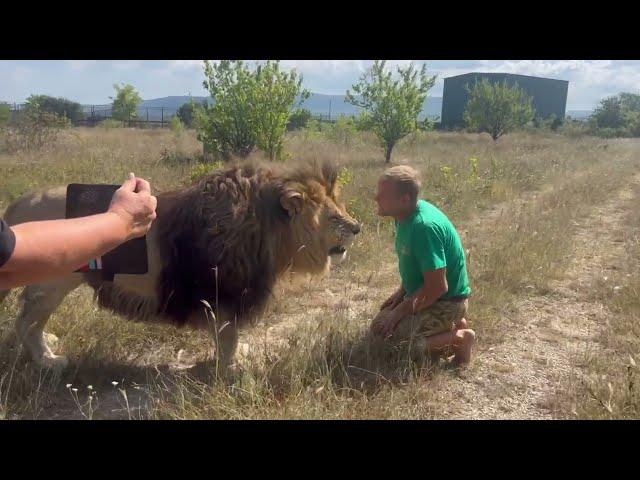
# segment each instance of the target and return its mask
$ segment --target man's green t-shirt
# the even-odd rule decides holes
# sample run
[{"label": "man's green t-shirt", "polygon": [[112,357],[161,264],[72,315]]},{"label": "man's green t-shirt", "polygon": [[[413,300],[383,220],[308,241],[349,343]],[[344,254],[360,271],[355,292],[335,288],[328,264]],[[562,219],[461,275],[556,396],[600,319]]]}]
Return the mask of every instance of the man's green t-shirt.
[{"label": "man's green t-shirt", "polygon": [[446,275],[448,286],[448,292],[441,298],[447,298],[459,296],[467,296],[471,293],[466,266],[465,254],[458,234],[453,225],[443,212],[427,201],[419,200],[416,209],[413,214],[401,223],[396,222],[396,251],[398,255],[400,276],[407,295],[411,295],[424,286],[424,272],[436,270],[446,267]]}]

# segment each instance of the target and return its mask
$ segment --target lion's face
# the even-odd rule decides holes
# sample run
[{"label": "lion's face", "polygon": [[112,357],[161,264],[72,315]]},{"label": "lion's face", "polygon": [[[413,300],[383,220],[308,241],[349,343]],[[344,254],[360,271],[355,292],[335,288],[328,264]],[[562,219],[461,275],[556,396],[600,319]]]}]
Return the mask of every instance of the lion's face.
[{"label": "lion's face", "polygon": [[339,199],[339,195],[335,185],[324,185],[313,181],[306,185],[300,197],[295,190],[289,195],[298,201],[296,212],[292,219],[291,226],[295,241],[294,245],[299,245],[297,252],[291,252],[293,256],[293,270],[312,273],[322,271],[328,268],[330,264],[340,263],[346,258],[347,252],[361,228],[358,222],[349,215],[344,205]]}]

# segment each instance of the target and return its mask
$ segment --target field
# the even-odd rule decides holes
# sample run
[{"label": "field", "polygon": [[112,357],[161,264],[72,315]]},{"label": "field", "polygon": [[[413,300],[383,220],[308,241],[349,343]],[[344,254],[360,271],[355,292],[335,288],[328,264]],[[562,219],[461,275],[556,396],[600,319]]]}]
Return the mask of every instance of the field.
[{"label": "field", "polygon": [[[398,285],[391,221],[376,216],[372,197],[378,177],[384,169],[383,155],[372,137],[363,134],[292,132],[287,139],[288,162],[336,159],[343,167],[343,196],[350,212],[365,225],[346,261],[325,277],[282,282],[262,322],[242,335],[237,366],[231,378],[215,378],[209,366],[212,344],[206,333],[129,322],[94,307],[90,289],[83,287],[70,294],[49,321],[46,330],[58,338],[56,350],[70,356],[71,366],[58,377],[27,362],[13,336],[13,322],[19,310],[19,290],[14,290],[0,307],[0,418],[251,419],[294,418],[348,419],[513,418],[638,418],[640,414],[640,380],[636,363],[640,358],[640,269],[640,141],[608,140],[540,132],[515,133],[494,143],[487,135],[423,132],[404,140],[394,152],[394,163],[408,162],[423,173],[423,197],[443,209],[456,225],[467,253],[473,293],[468,319],[479,340],[471,366],[457,370],[438,360],[419,366],[410,362],[406,351],[372,349],[364,340],[369,323],[381,303]],[[102,129],[70,129],[45,151],[0,154],[0,212],[23,192],[72,182],[121,183],[130,171],[150,180],[156,193],[187,183],[202,149],[190,130],[178,136],[166,130]]]}]

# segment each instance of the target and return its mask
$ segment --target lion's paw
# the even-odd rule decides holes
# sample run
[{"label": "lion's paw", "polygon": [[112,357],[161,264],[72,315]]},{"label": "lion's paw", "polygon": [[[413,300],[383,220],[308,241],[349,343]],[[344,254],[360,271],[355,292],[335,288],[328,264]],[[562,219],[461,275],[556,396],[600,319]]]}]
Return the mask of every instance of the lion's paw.
[{"label": "lion's paw", "polygon": [[69,364],[69,360],[66,356],[51,354],[53,353],[45,353],[41,358],[38,363],[44,368],[53,370],[58,371],[64,370]]}]

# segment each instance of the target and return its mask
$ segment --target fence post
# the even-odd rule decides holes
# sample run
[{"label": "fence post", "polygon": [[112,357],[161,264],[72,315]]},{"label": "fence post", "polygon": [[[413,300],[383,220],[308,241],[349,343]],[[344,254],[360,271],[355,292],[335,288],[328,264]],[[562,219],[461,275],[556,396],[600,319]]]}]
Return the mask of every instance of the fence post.
[{"label": "fence post", "polygon": [[164,107],[161,107],[161,128],[165,127],[164,126]]}]

